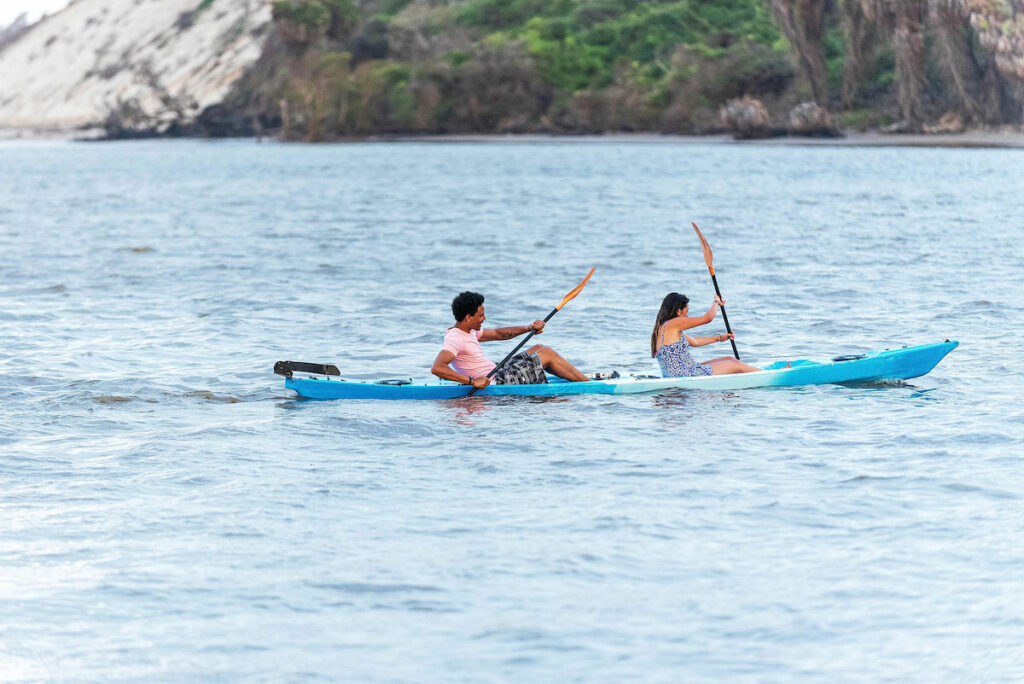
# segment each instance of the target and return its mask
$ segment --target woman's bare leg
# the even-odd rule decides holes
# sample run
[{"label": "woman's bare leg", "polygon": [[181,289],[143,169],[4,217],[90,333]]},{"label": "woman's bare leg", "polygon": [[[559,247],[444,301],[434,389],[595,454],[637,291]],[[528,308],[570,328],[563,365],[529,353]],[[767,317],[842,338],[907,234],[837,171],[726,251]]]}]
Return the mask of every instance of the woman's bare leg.
[{"label": "woman's bare leg", "polygon": [[575,382],[584,382],[590,380],[587,377],[552,349],[543,345],[535,345],[528,349],[526,353],[534,353],[538,355],[545,370],[563,379]]},{"label": "woman's bare leg", "polygon": [[742,362],[732,357],[724,357],[712,360],[703,363],[710,366],[714,375],[730,374],[759,371],[763,369]]}]

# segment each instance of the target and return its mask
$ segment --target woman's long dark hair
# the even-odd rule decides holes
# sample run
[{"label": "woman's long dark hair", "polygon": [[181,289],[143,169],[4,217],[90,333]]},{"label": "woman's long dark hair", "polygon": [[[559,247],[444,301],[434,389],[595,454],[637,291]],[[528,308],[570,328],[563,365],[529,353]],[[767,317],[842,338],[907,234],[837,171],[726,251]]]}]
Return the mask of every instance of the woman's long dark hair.
[{"label": "woman's long dark hair", "polygon": [[651,356],[655,358],[657,350],[657,342],[659,330],[665,322],[677,316],[679,310],[684,308],[688,305],[689,300],[685,295],[673,292],[665,296],[657,315],[651,338]]}]

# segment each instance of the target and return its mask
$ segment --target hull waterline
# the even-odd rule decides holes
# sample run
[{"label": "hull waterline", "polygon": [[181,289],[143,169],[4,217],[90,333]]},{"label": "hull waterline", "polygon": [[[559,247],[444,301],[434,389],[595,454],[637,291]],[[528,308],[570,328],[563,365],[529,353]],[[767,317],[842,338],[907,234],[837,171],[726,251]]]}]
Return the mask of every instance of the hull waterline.
[{"label": "hull waterline", "polygon": [[[473,396],[547,396],[581,394],[626,394],[654,392],[671,389],[730,390],[758,388],[910,379],[928,373],[951,351],[959,344],[955,340],[938,343],[868,353],[859,358],[837,361],[817,362],[805,360],[779,361],[758,372],[711,376],[675,378],[621,378],[572,383],[556,379],[546,384],[520,385],[493,385],[477,392]],[[380,382],[333,380],[322,378],[287,378],[284,385],[304,398],[317,399],[441,400],[465,397],[471,389],[467,386],[441,381],[430,383],[389,384]]]}]

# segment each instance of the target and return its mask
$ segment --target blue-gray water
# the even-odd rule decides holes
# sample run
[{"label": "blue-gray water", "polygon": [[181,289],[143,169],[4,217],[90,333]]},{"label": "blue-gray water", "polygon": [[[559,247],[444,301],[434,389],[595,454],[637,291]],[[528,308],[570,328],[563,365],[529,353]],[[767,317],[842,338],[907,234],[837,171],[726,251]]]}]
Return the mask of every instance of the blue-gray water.
[{"label": "blue-gray water", "polygon": [[[872,149],[670,144],[397,144],[313,146],[253,143],[142,142],[117,144],[3,143],[0,157],[0,680],[149,681],[1019,681],[1024,678],[1024,420],[1022,292],[1024,265],[1024,154],[1013,150]],[[348,378],[423,376],[438,351],[453,294],[471,288],[486,293],[489,324],[510,326],[541,317],[594,265],[592,283],[552,321],[541,339],[587,371],[650,371],[647,344],[655,310],[668,290],[684,291],[702,311],[714,294],[689,220],[705,229],[743,360],[765,363],[953,339],[962,344],[929,375],[901,384],[538,399],[480,398],[450,402],[302,402],[290,397],[270,368],[279,359],[336,362]],[[728,344],[695,350],[700,359],[725,354]],[[499,358],[510,343],[492,343],[486,349]]]}]

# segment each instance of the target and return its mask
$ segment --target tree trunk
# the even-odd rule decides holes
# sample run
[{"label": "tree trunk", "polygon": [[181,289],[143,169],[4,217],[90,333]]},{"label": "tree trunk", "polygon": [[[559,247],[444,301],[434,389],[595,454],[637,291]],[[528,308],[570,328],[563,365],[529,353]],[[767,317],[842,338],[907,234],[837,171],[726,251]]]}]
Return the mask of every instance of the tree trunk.
[{"label": "tree trunk", "polygon": [[984,72],[982,91],[983,106],[988,110],[1000,110],[1002,121],[1011,121],[1024,124],[1024,19],[1024,0],[1014,0],[999,4],[984,3],[979,0],[970,0],[971,23],[977,33],[981,47],[991,60]]},{"label": "tree trunk", "polygon": [[810,85],[814,100],[823,107],[828,105],[828,87],[827,70],[823,52],[824,18],[831,5],[831,0],[769,0],[769,6],[792,47],[800,70]]},{"label": "tree trunk", "polygon": [[896,13],[893,38],[896,72],[897,98],[902,118],[915,130],[919,129],[923,120],[923,109],[922,96],[925,77],[924,42],[924,19],[926,15],[925,0],[895,0],[893,4]]},{"label": "tree trunk", "polygon": [[868,63],[877,34],[866,19],[860,0],[845,0],[842,4],[842,21],[845,38],[845,54],[842,78],[841,102],[844,109],[855,108],[862,82],[869,67]]},{"label": "tree trunk", "polygon": [[953,91],[959,99],[961,112],[968,121],[979,122],[987,119],[979,101],[979,89],[983,76],[983,70],[975,58],[971,45],[971,39],[969,31],[969,10],[964,0],[931,0],[930,4],[932,23],[936,30],[936,48],[942,65],[949,75]]}]

